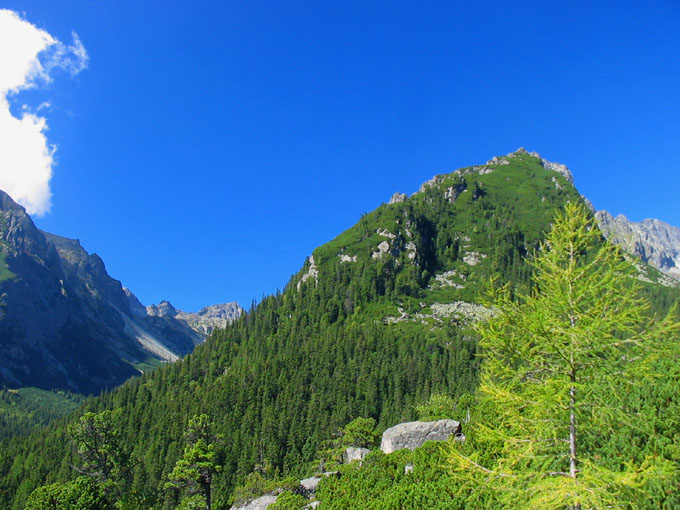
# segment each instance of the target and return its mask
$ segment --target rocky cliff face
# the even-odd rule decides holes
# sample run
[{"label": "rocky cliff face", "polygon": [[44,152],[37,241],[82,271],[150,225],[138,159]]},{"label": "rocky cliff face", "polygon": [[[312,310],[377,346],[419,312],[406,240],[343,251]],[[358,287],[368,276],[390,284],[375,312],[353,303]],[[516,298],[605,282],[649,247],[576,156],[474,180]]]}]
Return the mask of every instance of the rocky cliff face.
[{"label": "rocky cliff face", "polygon": [[613,216],[606,211],[597,211],[596,217],[603,233],[609,240],[620,245],[626,250],[663,272],[675,278],[680,280],[680,228],[675,227],[656,219],[646,219],[641,222],[632,222],[623,215]]},{"label": "rocky cliff face", "polygon": [[140,372],[134,365],[152,359],[172,361],[189,352],[206,337],[206,331],[174,315],[150,316],[131,291],[123,288],[120,282],[110,277],[101,258],[84,250],[78,241],[39,231],[23,208],[0,190],[0,353],[0,386],[16,387],[34,386],[46,389],[59,388],[81,393],[97,393],[107,387],[111,387]]},{"label": "rocky cliff face", "polygon": [[[0,249],[4,257],[6,277],[0,284],[0,292],[3,313],[0,322],[0,347],[4,355],[0,359],[0,384],[11,386],[30,385],[45,388],[63,388],[84,393],[95,392],[105,387],[117,384],[138,372],[121,354],[126,351],[128,359],[142,358],[143,352],[130,342],[126,344],[115,332],[123,327],[122,317],[110,306],[107,294],[115,284],[103,277],[101,260],[97,256],[90,257],[80,252],[78,242],[59,238],[49,239],[37,229],[28,215],[4,193],[0,192]],[[88,277],[81,282],[78,275],[88,272]],[[120,300],[112,296],[113,301],[120,304]]]}]

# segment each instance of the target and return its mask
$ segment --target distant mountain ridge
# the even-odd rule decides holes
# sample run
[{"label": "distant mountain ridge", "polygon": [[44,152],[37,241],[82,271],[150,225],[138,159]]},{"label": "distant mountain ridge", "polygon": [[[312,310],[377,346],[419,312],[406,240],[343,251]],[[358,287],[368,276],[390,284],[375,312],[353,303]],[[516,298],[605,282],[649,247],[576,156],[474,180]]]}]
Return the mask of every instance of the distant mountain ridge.
[{"label": "distant mountain ridge", "polygon": [[633,222],[627,219],[623,214],[613,217],[608,211],[596,211],[596,217],[603,234],[611,241],[622,246],[627,251],[672,277],[680,280],[680,229],[657,219],[646,219],[640,222]]},{"label": "distant mountain ridge", "polygon": [[189,312],[184,312],[175,308],[169,301],[163,300],[157,305],[150,305],[145,308],[145,312],[146,316],[155,317],[168,317],[177,319],[186,323],[199,334],[206,335],[210,334],[213,330],[226,327],[231,322],[240,316],[243,310],[237,302],[232,302],[207,306],[195,313]]},{"label": "distant mountain ridge", "polygon": [[[79,393],[97,393],[106,388],[118,385],[131,376],[139,374],[145,366],[163,361],[173,361],[189,352],[204,339],[210,328],[205,321],[223,324],[229,319],[212,319],[209,314],[161,316],[146,315],[146,310],[120,282],[110,277],[101,258],[84,250],[78,241],[38,230],[26,211],[0,190],[0,347],[4,355],[0,358],[0,386],[14,387],[33,386],[45,389],[65,389]],[[232,314],[232,319],[241,312],[237,304],[229,304]]]}]

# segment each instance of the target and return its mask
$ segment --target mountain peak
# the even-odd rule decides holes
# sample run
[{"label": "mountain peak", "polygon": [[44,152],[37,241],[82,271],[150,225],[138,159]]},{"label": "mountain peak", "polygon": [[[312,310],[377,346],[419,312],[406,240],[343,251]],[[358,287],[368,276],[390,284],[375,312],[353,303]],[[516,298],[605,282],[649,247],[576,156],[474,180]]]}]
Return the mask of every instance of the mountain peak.
[{"label": "mountain peak", "polygon": [[[522,156],[528,156],[536,158],[540,160],[542,166],[547,169],[555,172],[565,177],[570,184],[574,183],[573,175],[572,174],[566,165],[560,163],[552,162],[542,157],[539,153],[527,151],[524,147],[520,147],[515,151],[510,153],[505,157],[512,158]],[[492,161],[496,159],[495,156]]]},{"label": "mountain peak", "polygon": [[[433,186],[439,185],[451,175],[478,174],[482,175],[492,173],[500,166],[510,165],[514,161],[518,161],[527,158],[535,158],[543,168],[561,175],[567,180],[569,184],[573,185],[574,181],[572,174],[566,165],[560,163],[552,162],[542,157],[539,153],[527,151],[523,146],[504,156],[494,156],[484,164],[467,167],[456,170],[450,174],[437,175],[422,184],[417,193],[421,193]],[[401,194],[395,193],[389,203],[392,204],[401,201]],[[555,186],[561,186],[555,179],[553,179]]]},{"label": "mountain peak", "polygon": [[157,305],[150,305],[146,308],[147,314],[151,316],[166,317],[175,317],[178,312],[176,308],[167,300],[163,300]]}]

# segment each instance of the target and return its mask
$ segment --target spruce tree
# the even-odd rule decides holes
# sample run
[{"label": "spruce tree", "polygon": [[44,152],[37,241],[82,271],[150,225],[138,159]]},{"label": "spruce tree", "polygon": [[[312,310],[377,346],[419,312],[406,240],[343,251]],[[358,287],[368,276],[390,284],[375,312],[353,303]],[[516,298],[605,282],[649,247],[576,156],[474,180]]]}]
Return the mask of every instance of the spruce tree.
[{"label": "spruce tree", "polygon": [[513,298],[507,286],[495,302],[494,318],[477,326],[484,359],[476,423],[468,430],[468,444],[451,446],[452,472],[459,481],[475,481],[480,489],[487,487],[509,508],[554,509],[633,508],[645,495],[646,484],[652,479],[657,482],[674,469],[659,456],[649,456],[640,463],[598,455],[596,450],[618,426],[636,419],[636,409],[626,406],[626,394],[634,385],[649,381],[650,360],[667,346],[679,330],[673,312],[662,320],[652,318],[648,303],[640,297],[636,269],[616,247],[605,242],[585,206],[569,203],[556,219],[533,264],[533,291]]}]

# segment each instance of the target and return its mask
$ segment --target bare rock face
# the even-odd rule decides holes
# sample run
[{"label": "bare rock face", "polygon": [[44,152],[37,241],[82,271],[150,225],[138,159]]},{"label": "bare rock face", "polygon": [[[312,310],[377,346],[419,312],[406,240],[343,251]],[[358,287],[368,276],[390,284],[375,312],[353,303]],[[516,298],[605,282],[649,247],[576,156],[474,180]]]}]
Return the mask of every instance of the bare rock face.
[{"label": "bare rock face", "polygon": [[153,317],[173,318],[189,327],[203,339],[214,330],[224,328],[230,323],[236,319],[243,313],[243,309],[235,302],[211,305],[204,307],[197,313],[191,312],[184,312],[176,308],[168,300],[163,300],[157,305],[146,306],[145,315]]},{"label": "bare rock face", "polygon": [[230,510],[264,510],[276,501],[277,497],[276,495],[269,494],[265,495],[239,506],[232,506]]},{"label": "bare rock face", "polygon": [[611,241],[622,246],[623,249],[636,256],[663,272],[675,278],[680,280],[680,229],[657,219],[646,219],[641,222],[633,222],[629,220],[622,214],[614,217],[606,211],[598,211],[595,216],[604,236]]},{"label": "bare rock face", "polygon": [[395,193],[394,193],[390,199],[389,204],[391,204],[400,203],[405,201],[408,195],[397,192]]},{"label": "bare rock face", "polygon": [[348,447],[343,454],[343,463],[350,463],[354,461],[362,461],[370,453],[370,449],[364,448]]},{"label": "bare rock face", "polygon": [[115,386],[138,372],[129,362],[142,356],[142,351],[134,341],[122,333],[125,323],[122,315],[130,313],[128,301],[119,282],[108,275],[101,259],[96,254],[87,254],[78,241],[49,234],[38,230],[27,213],[6,194],[0,191],[0,266],[4,266],[6,276],[0,282],[3,310],[0,322],[0,384],[11,387],[34,386],[46,389],[60,388],[83,393],[97,393],[104,388]]},{"label": "bare rock face", "polygon": [[217,304],[204,307],[196,314],[205,319],[223,319],[230,322],[238,318],[244,310],[235,302],[228,302],[230,303]]},{"label": "bare rock face", "polygon": [[447,419],[430,422],[423,422],[419,421],[402,423],[386,430],[383,434],[380,448],[383,453],[388,454],[406,448],[413,450],[421,446],[427,441],[442,441],[448,439],[449,436],[461,433],[462,429],[460,422],[454,420]]},{"label": "bare rock face", "polygon": [[205,336],[209,335],[213,330],[225,328],[230,323],[237,319],[243,313],[243,309],[235,301],[230,303],[218,304],[205,307],[196,313],[187,313],[178,310],[175,316],[176,319],[183,321],[190,327],[199,333]]},{"label": "bare rock face", "polygon": [[131,290],[126,287],[123,287],[123,290],[128,299],[130,310],[133,316],[138,317],[146,317],[147,313],[146,307],[142,304]]},{"label": "bare rock face", "polygon": [[151,305],[146,308],[147,314],[151,316],[166,317],[175,317],[178,313],[174,306],[167,300],[163,300],[157,305]]},{"label": "bare rock face", "polygon": [[318,476],[313,476],[300,481],[300,485],[304,488],[304,490],[311,493],[315,492],[318,485],[322,478]]}]

